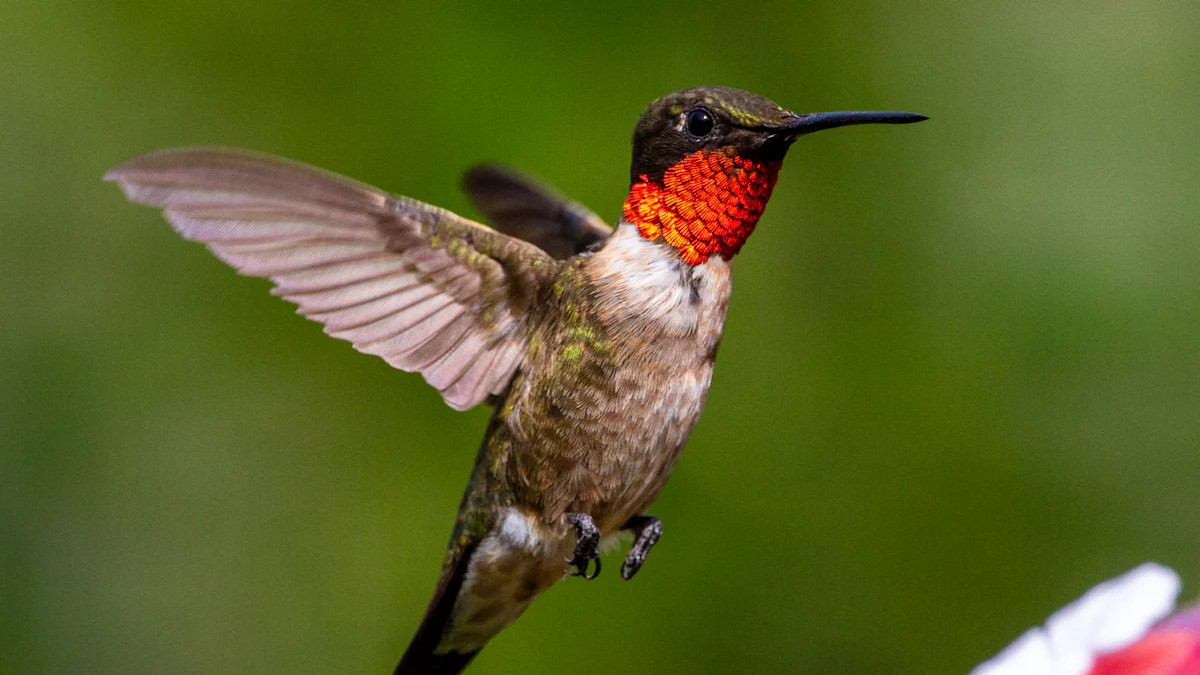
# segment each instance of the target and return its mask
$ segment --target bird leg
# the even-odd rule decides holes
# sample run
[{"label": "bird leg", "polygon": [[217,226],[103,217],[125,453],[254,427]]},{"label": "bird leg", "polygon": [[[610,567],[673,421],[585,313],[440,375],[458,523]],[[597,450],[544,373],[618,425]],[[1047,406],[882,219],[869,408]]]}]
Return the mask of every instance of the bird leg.
[{"label": "bird leg", "polygon": [[[577,539],[573,558],[566,561],[568,564],[576,567],[576,571],[568,573],[572,576],[580,576],[588,580],[595,578],[601,571],[601,562],[599,552],[600,532],[589,515],[580,513],[567,513],[567,519],[574,527]],[[593,559],[595,563],[595,572],[589,575],[588,570]]]},{"label": "bird leg", "polygon": [[635,540],[622,566],[621,575],[623,579],[630,580],[643,564],[650,550],[658,541],[662,534],[662,523],[657,517],[645,515],[638,515],[630,518],[620,529],[634,532]]}]

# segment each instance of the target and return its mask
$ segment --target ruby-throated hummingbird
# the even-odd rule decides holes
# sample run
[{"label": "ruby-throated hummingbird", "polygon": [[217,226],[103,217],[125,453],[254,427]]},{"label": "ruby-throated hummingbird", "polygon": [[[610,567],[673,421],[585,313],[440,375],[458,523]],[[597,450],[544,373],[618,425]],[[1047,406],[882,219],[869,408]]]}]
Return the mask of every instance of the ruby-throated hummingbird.
[{"label": "ruby-throated hummingbird", "polygon": [[645,110],[634,129],[631,186],[615,230],[587,209],[508,169],[485,165],[468,171],[463,187],[493,228],[304,164],[244,151],[208,148],[168,150],[137,157],[108,172],[133,201],[164,208],[167,220],[187,239],[199,241],[243,274],[270,278],[280,294],[334,335],[400,369],[420,372],[456,410],[486,402],[495,408],[460,507],[434,598],[396,673],[458,673],[497,633],[516,619],[536,596],[569,574],[590,579],[600,572],[599,544],[625,530],[635,537],[620,574],[630,580],[662,533],[660,520],[645,513],[666,482],[705,404],[731,291],[731,264],[760,218],[790,144],[803,134],[850,124],[918,122],[926,117],[904,112],[793,113],[758,95],[724,87],[698,87],[659,98]]}]

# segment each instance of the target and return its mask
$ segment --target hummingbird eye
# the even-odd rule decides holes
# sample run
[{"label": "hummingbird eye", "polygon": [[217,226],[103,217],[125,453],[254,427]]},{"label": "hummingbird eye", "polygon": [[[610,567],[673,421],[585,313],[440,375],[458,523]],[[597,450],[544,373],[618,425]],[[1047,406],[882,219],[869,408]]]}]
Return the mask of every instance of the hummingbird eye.
[{"label": "hummingbird eye", "polygon": [[715,122],[711,113],[704,109],[697,109],[692,111],[687,115],[686,122],[686,129],[689,135],[696,139],[700,139],[709,135],[715,126]]}]

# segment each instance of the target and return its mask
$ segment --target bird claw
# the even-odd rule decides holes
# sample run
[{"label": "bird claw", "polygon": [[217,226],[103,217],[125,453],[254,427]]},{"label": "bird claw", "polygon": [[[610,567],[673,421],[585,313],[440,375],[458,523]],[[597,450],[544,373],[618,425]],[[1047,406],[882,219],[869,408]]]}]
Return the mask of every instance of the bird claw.
[{"label": "bird claw", "polygon": [[[577,541],[572,558],[566,560],[567,564],[576,567],[575,571],[567,573],[570,576],[579,576],[587,580],[593,579],[601,572],[601,562],[599,552],[600,532],[594,523],[591,517],[586,514],[569,513],[567,518],[574,528],[576,533]],[[592,561],[595,561],[595,570],[590,576],[588,572]]]},{"label": "bird claw", "polygon": [[637,572],[644,562],[650,550],[658,541],[662,534],[662,525],[660,520],[653,516],[634,516],[621,528],[634,531],[636,538],[621,568],[621,575],[623,579],[630,580]]},{"label": "bird claw", "polygon": [[[601,572],[601,561],[598,554],[594,554],[590,557],[584,558],[582,560],[578,557],[569,559],[565,559],[568,564],[576,567],[575,571],[568,572],[568,576],[577,576],[589,580],[594,579]],[[595,572],[588,574],[590,562],[595,560]]]}]

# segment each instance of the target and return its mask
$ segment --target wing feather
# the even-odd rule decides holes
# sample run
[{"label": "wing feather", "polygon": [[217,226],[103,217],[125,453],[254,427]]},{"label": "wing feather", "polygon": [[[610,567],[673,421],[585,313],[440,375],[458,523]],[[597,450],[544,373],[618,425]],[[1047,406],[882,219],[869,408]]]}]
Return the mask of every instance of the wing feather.
[{"label": "wing feather", "polygon": [[[387,295],[352,306],[332,311],[306,313],[307,317],[324,324],[330,334],[336,337],[354,340],[372,340],[393,335],[434,309],[422,308],[427,301],[438,299],[447,304],[452,301],[433,288],[423,285]],[[355,336],[343,336],[340,331],[360,330],[370,327],[370,331],[362,331]]]},{"label": "wing feather", "polygon": [[296,162],[249,152],[216,148],[167,150],[136,158],[113,169],[105,178],[118,182],[131,201],[164,208],[166,218],[184,238],[204,243],[214,254],[243,274],[269,278],[276,284],[271,292],[297,304],[299,313],[324,324],[327,333],[352,342],[357,350],[380,356],[399,369],[421,372],[453,408],[466,409],[505,389],[528,347],[528,310],[557,269],[555,261],[541,249],[444,210]]},{"label": "wing feather", "polygon": [[598,216],[581,204],[567,199],[550,186],[513,168],[497,164],[485,164],[471,168],[463,177],[463,188],[474,205],[489,223],[505,234],[533,243],[557,259],[565,259],[582,252],[606,240],[614,230]]},{"label": "wing feather", "polygon": [[347,309],[410,289],[422,283],[419,275],[409,272],[397,272],[381,276],[369,277],[343,285],[319,290],[279,293],[288,300],[300,306],[303,313],[311,318],[318,314]]},{"label": "wing feather", "polygon": [[335,290],[356,283],[389,274],[409,271],[402,261],[392,254],[381,255],[347,264],[322,267],[271,276],[276,285],[271,292],[276,295],[296,294]]}]

